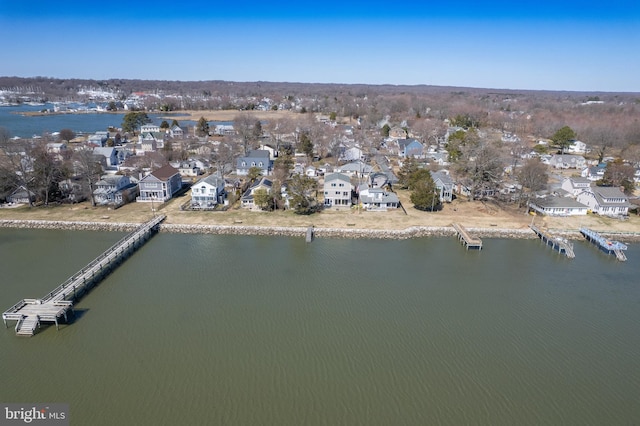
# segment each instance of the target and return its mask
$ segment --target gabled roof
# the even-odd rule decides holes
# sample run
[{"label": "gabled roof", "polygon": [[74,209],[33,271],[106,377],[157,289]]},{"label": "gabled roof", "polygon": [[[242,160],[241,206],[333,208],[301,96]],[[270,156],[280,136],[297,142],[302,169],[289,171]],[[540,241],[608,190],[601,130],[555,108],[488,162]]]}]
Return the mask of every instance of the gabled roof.
[{"label": "gabled roof", "polygon": [[405,148],[410,145],[413,145],[418,144],[421,148],[423,145],[418,140],[414,139],[398,139],[397,142],[400,148]]},{"label": "gabled roof", "polygon": [[325,176],[325,183],[326,183],[333,180],[339,180],[344,181],[348,183],[350,183],[350,179],[347,175],[340,173],[332,173]]}]

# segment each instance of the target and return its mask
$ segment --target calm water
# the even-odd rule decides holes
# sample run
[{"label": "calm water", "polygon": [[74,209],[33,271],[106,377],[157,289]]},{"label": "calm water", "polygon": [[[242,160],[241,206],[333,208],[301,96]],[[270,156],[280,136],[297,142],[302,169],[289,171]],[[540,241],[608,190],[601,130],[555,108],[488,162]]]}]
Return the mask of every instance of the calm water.
[{"label": "calm water", "polygon": [[[287,425],[424,425],[428,424],[535,425],[628,425],[640,423],[640,284],[640,250],[633,244],[628,251],[629,262],[619,263],[585,243],[576,243],[576,260],[567,260],[534,240],[486,240],[483,252],[466,252],[454,238],[399,241],[317,239],[309,245],[300,239],[255,237],[159,234],[76,305],[77,318],[74,324],[42,329],[34,338],[18,338],[11,327],[0,332],[0,402],[68,402],[74,425],[152,424]],[[3,311],[21,298],[42,296],[122,236],[112,233],[0,230],[0,307]]]},{"label": "calm water", "polygon": [[[42,106],[23,105],[19,106],[8,106],[0,107],[0,126],[8,129],[11,135],[25,138],[29,138],[35,135],[39,136],[46,132],[53,133],[68,128],[76,132],[92,133],[98,131],[105,131],[111,126],[118,128],[122,126],[123,118],[125,113],[95,113],[65,114],[55,114],[43,116],[26,116],[19,114],[31,111],[40,111],[44,109],[53,109],[53,103]],[[174,116],[183,125],[188,124],[193,125],[193,121],[181,120],[180,114],[163,113],[165,114],[147,114],[154,124],[159,124],[163,121],[162,116]]]}]

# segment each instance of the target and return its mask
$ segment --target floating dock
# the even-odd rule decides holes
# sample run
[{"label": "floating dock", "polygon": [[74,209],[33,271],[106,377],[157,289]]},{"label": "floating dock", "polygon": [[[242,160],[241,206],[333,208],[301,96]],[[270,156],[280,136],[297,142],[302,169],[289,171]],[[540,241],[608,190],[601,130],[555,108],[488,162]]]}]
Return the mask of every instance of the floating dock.
[{"label": "floating dock", "polygon": [[627,250],[627,246],[620,242],[608,239],[602,236],[598,233],[594,231],[587,228],[581,228],[580,232],[588,241],[593,243],[606,253],[609,254],[615,254],[616,258],[620,261],[625,261],[627,260],[626,256],[623,251]]},{"label": "floating dock", "polygon": [[2,314],[4,325],[8,327],[7,321],[16,321],[15,329],[16,335],[29,336],[35,335],[36,328],[40,328],[42,322],[53,322],[58,329],[59,319],[63,317],[67,322],[69,310],[73,314],[73,300],[76,300],[100,280],[111,272],[116,265],[126,259],[148,240],[158,229],[165,216],[156,216],[127,235],[82,269],[53,290],[41,299],[23,299]]},{"label": "floating dock", "polygon": [[456,232],[458,238],[460,242],[464,245],[466,249],[472,248],[482,250],[482,242],[481,238],[473,237],[462,225],[455,223],[452,224]]},{"label": "floating dock", "polygon": [[564,254],[569,258],[576,258],[573,250],[573,245],[569,243],[567,239],[555,236],[554,236],[547,231],[539,228],[532,224],[530,227],[543,242],[551,247],[555,250],[562,254]]}]

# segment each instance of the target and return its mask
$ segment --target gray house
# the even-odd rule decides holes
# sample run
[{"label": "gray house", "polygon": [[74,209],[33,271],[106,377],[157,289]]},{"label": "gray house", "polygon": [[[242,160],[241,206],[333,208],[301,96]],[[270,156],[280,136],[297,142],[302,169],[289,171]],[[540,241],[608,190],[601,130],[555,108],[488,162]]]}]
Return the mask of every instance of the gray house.
[{"label": "gray house", "polygon": [[257,167],[262,171],[262,175],[266,176],[270,174],[272,169],[272,165],[270,157],[270,152],[267,150],[252,150],[245,156],[237,159],[236,173],[241,176],[248,175],[249,171],[252,167]]},{"label": "gray house", "polygon": [[136,198],[136,202],[165,202],[172,198],[175,193],[181,189],[182,185],[182,180],[178,170],[168,164],[142,178],[139,183],[139,191],[140,195]]},{"label": "gray house", "polygon": [[254,209],[256,206],[254,200],[254,195],[257,190],[262,189],[266,190],[269,193],[271,193],[273,185],[271,181],[264,177],[260,179],[253,183],[244,193],[241,198],[241,204],[243,208]]},{"label": "gray house", "polygon": [[97,156],[104,157],[104,162],[107,168],[116,168],[119,163],[118,152],[114,147],[95,147],[93,150],[93,154]]},{"label": "gray house", "polygon": [[394,193],[386,191],[380,188],[370,188],[366,185],[362,185],[359,189],[359,197],[363,208],[370,211],[386,211],[391,208],[398,208],[400,204],[398,196]]},{"label": "gray house", "polygon": [[439,197],[442,202],[450,202],[453,200],[454,186],[454,182],[446,171],[439,171],[437,172],[430,172],[435,185],[439,192]]},{"label": "gray house", "polygon": [[191,189],[191,209],[212,209],[225,202],[226,192],[224,179],[217,175],[211,175],[201,179],[194,184]]},{"label": "gray house", "polygon": [[324,189],[324,207],[350,207],[351,205],[353,187],[348,176],[340,173],[333,173],[325,176]]},{"label": "gray house", "polygon": [[95,188],[93,193],[95,201],[97,205],[114,205],[118,206],[134,200],[138,194],[138,186],[132,182],[128,176],[114,175],[103,175],[99,181],[94,184]]}]

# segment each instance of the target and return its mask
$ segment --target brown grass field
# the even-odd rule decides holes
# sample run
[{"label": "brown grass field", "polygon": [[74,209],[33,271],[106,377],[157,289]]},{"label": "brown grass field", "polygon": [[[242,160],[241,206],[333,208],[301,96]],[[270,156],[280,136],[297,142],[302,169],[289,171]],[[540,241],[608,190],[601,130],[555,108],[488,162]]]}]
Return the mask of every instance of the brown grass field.
[{"label": "brown grass field", "polygon": [[[410,204],[408,191],[399,191],[398,195],[406,209],[406,213],[401,209],[385,212],[363,211],[354,207],[347,210],[327,210],[308,216],[297,215],[290,211],[264,212],[248,211],[234,207],[226,211],[213,212],[183,211],[179,207],[189,200],[189,195],[185,194],[166,203],[154,205],[157,213],[167,215],[166,223],[177,224],[231,225],[274,227],[306,227],[312,225],[318,228],[339,228],[385,230],[400,230],[415,226],[432,227],[445,227],[457,222],[468,228],[512,229],[526,229],[534,218],[520,209],[488,202],[457,200],[444,206],[440,212],[425,212],[414,209]],[[115,210],[105,207],[92,207],[88,201],[73,205],[64,205],[28,207],[0,208],[0,220],[27,220],[142,223],[153,216],[150,203],[132,203]],[[577,231],[582,225],[601,232],[608,232],[640,234],[640,216],[632,215],[626,221],[594,215],[577,217],[558,218],[535,216],[535,223],[554,230]]]}]

